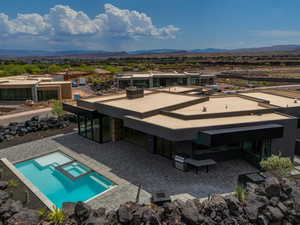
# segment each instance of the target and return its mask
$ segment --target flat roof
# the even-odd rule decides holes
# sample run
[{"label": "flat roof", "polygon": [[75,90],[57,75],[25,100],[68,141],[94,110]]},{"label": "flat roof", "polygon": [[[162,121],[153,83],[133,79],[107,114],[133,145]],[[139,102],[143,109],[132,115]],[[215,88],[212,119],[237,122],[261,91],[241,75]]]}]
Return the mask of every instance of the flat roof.
[{"label": "flat roof", "polygon": [[[84,99],[82,99],[82,101],[91,102],[89,103],[100,102],[110,100],[118,99],[119,98],[124,98],[126,97],[126,93],[120,93],[116,94],[107,95],[92,97]],[[144,94],[152,93],[152,91],[146,90],[144,90]]]},{"label": "flat roof", "polygon": [[[140,120],[147,123],[172,129],[176,129],[197,128],[205,127],[220,126],[234,124],[253,123],[257,122],[272,121],[290,119],[290,117],[275,113],[266,113],[268,114],[256,115],[234,116],[230,117],[216,118],[202,119],[188,120],[184,120],[159,114],[154,116],[148,117]],[[135,117],[129,117],[134,118]]]},{"label": "flat roof", "polygon": [[108,101],[106,102],[102,102],[100,103],[118,108],[121,108],[127,110],[143,113],[150,111],[155,110],[162,108],[195,100],[199,99],[199,97],[195,96],[182,95],[162,92],[157,92],[152,94],[146,95],[145,96],[141,98],[131,99],[124,98],[124,99]]},{"label": "flat roof", "polygon": [[0,86],[15,85],[32,85],[37,83],[39,81],[35,80],[19,79],[9,79],[5,80],[5,79],[0,81],[3,81],[0,84]]},{"label": "flat roof", "polygon": [[41,85],[45,85],[58,84],[71,84],[71,81],[45,81],[47,82],[43,81],[39,84]]},{"label": "flat roof", "polygon": [[[173,112],[185,115],[193,115],[208,114],[217,113],[228,112],[243,111],[254,110],[265,109],[265,107],[259,106],[257,102],[249,100],[239,97],[218,97],[216,98],[210,97],[209,100],[201,103],[199,103],[186,107],[175,110]],[[202,112],[204,107],[206,108],[206,112]]]},{"label": "flat roof", "polygon": [[298,99],[297,103],[295,103],[293,98],[291,98],[275,95],[259,92],[255,92],[251,93],[240,93],[243,95],[256,98],[259,99],[270,101],[270,104],[282,107],[295,107],[300,106],[300,102]]},{"label": "flat roof", "polygon": [[186,92],[196,90],[198,89],[201,90],[201,87],[197,86],[199,87],[192,86],[194,87],[184,86],[173,86],[173,87],[157,88],[156,89],[156,90],[163,91],[171,92],[175,93]]}]

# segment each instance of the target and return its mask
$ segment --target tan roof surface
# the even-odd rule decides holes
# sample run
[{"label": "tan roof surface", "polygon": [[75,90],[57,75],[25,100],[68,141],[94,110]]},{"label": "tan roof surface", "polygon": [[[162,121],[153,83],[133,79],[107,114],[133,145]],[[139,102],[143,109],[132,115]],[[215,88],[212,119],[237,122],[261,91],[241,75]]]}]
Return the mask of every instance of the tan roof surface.
[{"label": "tan roof surface", "polygon": [[[173,111],[176,113],[187,115],[207,114],[216,113],[226,112],[243,111],[265,109],[264,107],[258,106],[258,102],[253,101],[238,97],[224,97],[220,98],[210,98],[209,101],[208,101],[183,108]],[[203,107],[206,107],[207,111],[203,113]]]},{"label": "tan roof surface", "polygon": [[131,99],[124,99],[112,101],[105,102],[101,103],[104,104],[128,110],[139,112],[141,113],[150,111],[182,103],[194,100],[199,99],[199,97],[193,96],[181,95],[177,95],[169,93],[157,92],[159,93],[155,93],[147,95],[146,94],[143,98]]},{"label": "tan roof surface", "polygon": [[12,80],[6,80],[8,81],[4,83],[0,83],[0,86],[11,85],[32,85],[38,82],[36,81],[38,80],[28,80],[14,79],[16,80],[10,79]]},{"label": "tan roof surface", "polygon": [[160,88],[156,90],[163,91],[167,91],[177,93],[188,91],[191,91],[197,89],[201,89],[201,87],[193,87],[177,86],[173,86],[175,87],[172,87]]},{"label": "tan roof surface", "polygon": [[[108,100],[112,100],[120,98],[125,98],[126,96],[126,94],[124,93],[118,93],[120,94],[107,95],[94,97],[83,99],[81,100],[93,103],[94,102],[100,102]],[[144,90],[144,94],[152,93],[152,91],[146,90]]]},{"label": "tan roof surface", "polygon": [[282,107],[293,107],[300,106],[300,102],[299,99],[297,103],[295,103],[293,98],[289,98],[275,95],[263,93],[261,92],[255,92],[253,93],[242,93],[243,95],[252,97],[264,100],[266,100],[270,101],[270,104]]},{"label": "tan roof surface", "polygon": [[144,122],[173,129],[191,128],[204,127],[235,124],[246,123],[260,122],[267,121],[278,120],[289,119],[289,117],[274,113],[270,113],[266,114],[258,115],[236,116],[232,117],[214,118],[206,119],[186,120],[183,120],[159,114],[154,116],[143,119],[141,120]]},{"label": "tan roof surface", "polygon": [[85,99],[82,99],[82,101],[85,101],[93,103],[94,102],[99,102],[107,100],[112,100],[114,99],[126,97],[126,94],[115,94],[113,95],[101,96],[93,97]]}]

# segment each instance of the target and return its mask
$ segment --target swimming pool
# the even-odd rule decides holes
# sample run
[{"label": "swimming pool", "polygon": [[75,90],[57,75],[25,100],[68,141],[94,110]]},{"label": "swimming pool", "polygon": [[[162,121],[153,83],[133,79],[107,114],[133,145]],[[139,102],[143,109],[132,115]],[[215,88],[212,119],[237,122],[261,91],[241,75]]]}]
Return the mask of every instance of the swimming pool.
[{"label": "swimming pool", "polygon": [[55,152],[47,155],[15,164],[15,167],[43,193],[50,200],[59,208],[61,208],[64,202],[68,202],[87,201],[108,190],[114,186],[114,183],[101,175],[95,172],[86,166],[61,152]]}]

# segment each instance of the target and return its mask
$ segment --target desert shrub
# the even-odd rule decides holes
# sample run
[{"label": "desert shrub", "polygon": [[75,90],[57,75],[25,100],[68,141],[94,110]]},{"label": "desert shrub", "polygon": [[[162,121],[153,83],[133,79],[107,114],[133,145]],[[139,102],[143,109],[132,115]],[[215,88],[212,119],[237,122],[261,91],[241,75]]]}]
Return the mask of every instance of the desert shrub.
[{"label": "desert shrub", "polygon": [[58,117],[62,117],[66,112],[63,109],[63,105],[62,101],[58,100],[54,100],[51,107],[52,107],[52,113]]},{"label": "desert shrub", "polygon": [[284,157],[279,156],[281,155],[272,155],[272,156],[260,162],[260,166],[267,171],[274,173],[277,175],[282,176],[286,176],[290,174],[290,173],[294,168],[293,162],[292,162],[290,158]]},{"label": "desert shrub", "polygon": [[49,221],[53,223],[55,225],[59,225],[63,224],[65,219],[65,215],[63,211],[64,210],[62,210],[58,208],[54,208],[53,211],[50,212],[48,217]]},{"label": "desert shrub", "polygon": [[235,194],[237,198],[238,198],[240,202],[243,202],[247,200],[247,192],[245,188],[241,185],[237,185],[235,189]]}]

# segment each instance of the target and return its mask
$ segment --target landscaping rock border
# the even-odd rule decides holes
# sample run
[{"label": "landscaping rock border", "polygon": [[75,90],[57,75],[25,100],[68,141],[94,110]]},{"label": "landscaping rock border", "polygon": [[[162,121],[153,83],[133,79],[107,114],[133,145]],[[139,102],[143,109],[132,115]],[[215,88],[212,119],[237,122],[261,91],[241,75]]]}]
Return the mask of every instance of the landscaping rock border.
[{"label": "landscaping rock border", "polygon": [[16,137],[20,136],[24,136],[30,133],[37,132],[42,130],[55,129],[62,129],[69,126],[70,122],[74,122],[78,121],[76,115],[71,114],[67,114],[60,118],[55,117],[43,118],[39,118],[39,116],[35,116],[31,118],[31,119],[21,123],[13,122],[9,123],[7,126],[0,126],[0,143],[6,141],[8,141]]},{"label": "landscaping rock border", "polygon": [[[63,209],[65,216],[64,225],[300,225],[300,189],[297,183],[286,179],[277,180],[279,179],[272,177],[267,179],[265,183],[259,185],[253,184],[246,184],[247,198],[242,202],[234,195],[223,197],[219,195],[215,195],[203,201],[197,199],[184,202],[179,200],[167,203],[162,206],[152,205],[143,205],[132,202],[128,202],[120,206],[118,210],[107,212],[104,208],[94,209],[82,202],[74,203],[63,203]],[[11,200],[7,190],[8,186],[6,182],[1,182],[0,199],[0,224],[7,225],[59,225],[43,216],[39,216],[38,211],[23,208],[22,204],[18,201]]]}]

